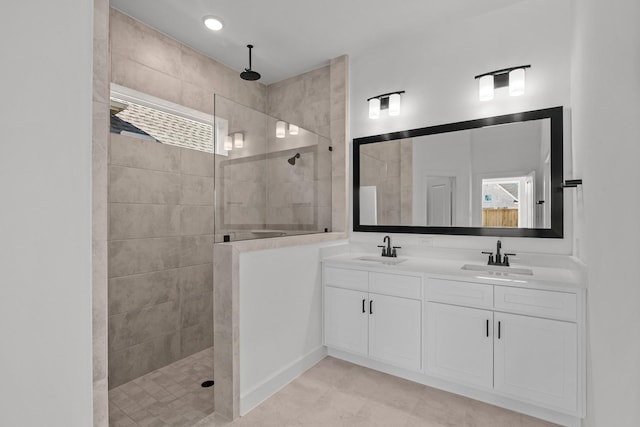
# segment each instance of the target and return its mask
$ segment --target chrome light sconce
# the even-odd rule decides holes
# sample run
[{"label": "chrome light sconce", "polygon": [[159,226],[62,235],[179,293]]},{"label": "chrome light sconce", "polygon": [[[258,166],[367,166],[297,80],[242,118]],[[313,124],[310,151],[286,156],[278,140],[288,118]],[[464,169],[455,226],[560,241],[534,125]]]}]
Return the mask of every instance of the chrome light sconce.
[{"label": "chrome light sconce", "polygon": [[367,99],[369,106],[369,119],[379,119],[381,110],[388,109],[389,116],[396,116],[400,115],[401,107],[401,94],[405,93],[405,91],[396,91],[375,96]]},{"label": "chrome light sconce", "polygon": [[488,101],[494,99],[494,90],[498,88],[509,87],[509,92],[510,96],[519,96],[525,94],[525,69],[531,67],[531,65],[521,65],[523,66],[511,67],[486,73],[475,76],[475,79],[479,80],[479,101]]}]

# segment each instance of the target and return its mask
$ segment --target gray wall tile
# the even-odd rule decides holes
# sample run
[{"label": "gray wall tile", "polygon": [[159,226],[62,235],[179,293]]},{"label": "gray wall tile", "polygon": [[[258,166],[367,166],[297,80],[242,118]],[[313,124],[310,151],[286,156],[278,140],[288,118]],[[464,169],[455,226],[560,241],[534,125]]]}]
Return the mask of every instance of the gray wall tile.
[{"label": "gray wall tile", "polygon": [[113,388],[154,370],[172,363],[180,358],[180,337],[178,333],[171,333],[122,350],[109,352],[109,388]]},{"label": "gray wall tile", "polygon": [[117,203],[111,203],[109,216],[110,234],[110,239],[115,240],[137,238],[178,236],[180,231],[180,209],[178,205],[133,204]]},{"label": "gray wall tile", "polygon": [[180,267],[211,263],[213,259],[213,243],[214,245],[213,235],[198,236],[184,236],[181,238],[180,255]]},{"label": "gray wall tile", "polygon": [[178,283],[182,298],[213,291],[213,263],[208,264],[204,264],[178,268]]},{"label": "gray wall tile", "polygon": [[197,324],[210,322],[213,318],[213,292],[210,292],[202,294],[196,295],[189,297],[183,299],[181,313],[181,328],[184,328],[197,325]]},{"label": "gray wall tile", "polygon": [[112,351],[120,350],[172,332],[177,332],[178,328],[179,314],[179,301],[168,301],[168,302],[124,313],[109,316],[109,349]]},{"label": "gray wall tile", "polygon": [[180,175],[175,173],[170,173],[111,165],[110,170],[110,187],[109,192],[110,202],[131,203],[179,204],[180,199]]},{"label": "gray wall tile", "polygon": [[110,38],[112,51],[136,62],[145,64],[154,69],[175,77],[180,77],[182,65],[175,59],[180,57],[180,43],[132,18],[113,10],[112,14]]},{"label": "gray wall tile", "polygon": [[215,158],[213,154],[207,153],[185,148],[181,148],[181,172],[186,174],[210,177],[214,177],[214,166]]},{"label": "gray wall tile", "polygon": [[214,197],[214,181],[212,177],[205,177],[183,174],[181,177],[181,204],[192,205],[213,205]]},{"label": "gray wall tile", "polygon": [[153,68],[112,51],[111,54],[111,81],[117,84],[175,103],[179,103],[181,98],[182,88],[182,82],[180,79]]},{"label": "gray wall tile", "polygon": [[202,323],[181,330],[181,358],[185,357],[210,347],[213,345],[213,321]]},{"label": "gray wall tile", "polygon": [[109,280],[109,315],[118,314],[140,309],[144,307],[177,300],[179,296],[178,287],[179,269],[172,269],[163,271],[134,275],[116,278]]},{"label": "gray wall tile", "polygon": [[110,164],[115,165],[169,172],[180,172],[180,148],[174,146],[127,136],[111,133]]},{"label": "gray wall tile", "polygon": [[178,267],[180,259],[180,237],[168,237],[166,238],[157,238],[122,240],[118,240],[109,242],[109,274],[110,278],[148,272],[168,269]]},{"label": "gray wall tile", "polygon": [[214,209],[213,206],[200,206],[194,205],[192,206],[186,205],[181,206],[180,223],[180,231],[182,236],[195,235],[202,235],[213,234],[214,230],[213,213]]}]

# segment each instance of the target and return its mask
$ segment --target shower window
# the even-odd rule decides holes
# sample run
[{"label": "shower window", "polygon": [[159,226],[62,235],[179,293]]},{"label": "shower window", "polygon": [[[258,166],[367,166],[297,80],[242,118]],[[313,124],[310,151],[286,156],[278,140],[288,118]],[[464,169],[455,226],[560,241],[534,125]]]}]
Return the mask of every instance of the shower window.
[{"label": "shower window", "polygon": [[[331,148],[329,139],[304,129],[295,123],[284,123],[285,130],[284,137],[276,137],[276,126],[282,127],[283,121],[216,95],[215,100],[215,110],[216,122],[226,123],[228,134],[218,133],[215,142],[218,153],[222,149],[228,156],[216,156],[215,171],[216,198],[215,241],[251,239],[331,231]],[[233,141],[236,134],[242,135],[242,147],[237,146]]]},{"label": "shower window", "polygon": [[[214,116],[195,110],[118,85],[112,83],[111,88],[110,108],[111,112],[111,132],[124,134],[140,138],[153,140],[162,143],[210,153],[214,153],[214,129],[217,134],[227,134],[227,121],[222,119],[215,120]],[[226,155],[225,151],[221,148],[215,154]]]}]

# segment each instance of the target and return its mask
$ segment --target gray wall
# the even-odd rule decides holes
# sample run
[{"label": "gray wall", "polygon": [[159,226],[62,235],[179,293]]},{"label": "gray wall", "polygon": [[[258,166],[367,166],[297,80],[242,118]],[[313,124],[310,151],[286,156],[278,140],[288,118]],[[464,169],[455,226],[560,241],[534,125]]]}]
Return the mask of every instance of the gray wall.
[{"label": "gray wall", "polygon": [[[0,334],[2,338],[0,359],[0,426],[55,426],[84,427],[92,425],[92,329],[91,325],[92,237],[92,147],[92,122],[92,1],[71,0],[63,2],[19,2],[10,5],[3,3],[0,30],[0,40],[3,62],[2,78],[6,83],[3,89],[2,128],[3,139],[0,145],[0,186],[3,207],[0,224]],[[35,10],[43,19],[31,29],[23,24],[33,18]]]},{"label": "gray wall", "polygon": [[212,305],[213,301],[213,155],[206,153],[115,134],[111,134],[110,144],[109,235],[109,386],[113,387],[213,345]]}]

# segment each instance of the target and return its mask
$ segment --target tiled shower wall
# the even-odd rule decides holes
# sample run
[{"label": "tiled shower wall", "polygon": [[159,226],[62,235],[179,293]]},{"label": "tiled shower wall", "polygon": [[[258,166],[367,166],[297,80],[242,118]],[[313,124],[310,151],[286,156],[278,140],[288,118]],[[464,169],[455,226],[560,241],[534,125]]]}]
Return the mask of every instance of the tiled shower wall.
[{"label": "tiled shower wall", "polygon": [[109,387],[111,388],[213,345],[213,266],[213,174],[214,160],[211,154],[115,134],[110,134],[109,195]]},{"label": "tiled shower wall", "polygon": [[412,198],[413,186],[412,165],[413,150],[412,139],[399,140],[361,145],[360,182],[360,186],[375,186],[377,197],[377,212],[378,224],[395,225],[412,225]]},{"label": "tiled shower wall", "polygon": [[[347,231],[347,196],[348,192],[346,174],[349,161],[347,146],[348,134],[348,117],[347,110],[348,88],[348,57],[344,55],[331,60],[330,65],[269,85],[266,94],[266,112],[270,115],[298,125],[328,139],[319,141],[318,161],[320,165],[318,170],[321,175],[327,170],[331,172],[331,200],[325,202],[322,195],[326,194],[324,182],[320,184],[321,196],[318,202],[320,219],[320,223],[330,223],[330,231]],[[332,165],[326,169],[323,165],[327,153],[322,147],[325,141],[333,147],[329,160]],[[326,210],[330,210],[331,219],[324,219]],[[319,175],[318,179],[325,182],[325,176]]]}]

